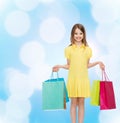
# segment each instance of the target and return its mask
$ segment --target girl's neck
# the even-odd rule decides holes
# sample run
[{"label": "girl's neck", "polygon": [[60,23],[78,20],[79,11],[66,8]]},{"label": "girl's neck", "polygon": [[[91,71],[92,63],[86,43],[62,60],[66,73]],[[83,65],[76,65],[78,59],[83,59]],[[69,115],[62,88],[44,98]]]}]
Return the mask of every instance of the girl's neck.
[{"label": "girl's neck", "polygon": [[81,42],[75,42],[75,45],[80,46],[84,43]]}]

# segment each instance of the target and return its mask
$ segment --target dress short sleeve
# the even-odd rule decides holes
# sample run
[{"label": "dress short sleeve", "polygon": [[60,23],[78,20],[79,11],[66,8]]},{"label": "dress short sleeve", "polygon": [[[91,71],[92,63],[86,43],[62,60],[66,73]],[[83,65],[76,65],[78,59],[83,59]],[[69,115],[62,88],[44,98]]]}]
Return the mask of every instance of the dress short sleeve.
[{"label": "dress short sleeve", "polygon": [[64,51],[65,55],[66,58],[69,59],[70,59],[70,47],[68,47],[70,46],[66,47]]},{"label": "dress short sleeve", "polygon": [[87,47],[87,56],[89,60],[92,56],[92,49],[89,47]]}]

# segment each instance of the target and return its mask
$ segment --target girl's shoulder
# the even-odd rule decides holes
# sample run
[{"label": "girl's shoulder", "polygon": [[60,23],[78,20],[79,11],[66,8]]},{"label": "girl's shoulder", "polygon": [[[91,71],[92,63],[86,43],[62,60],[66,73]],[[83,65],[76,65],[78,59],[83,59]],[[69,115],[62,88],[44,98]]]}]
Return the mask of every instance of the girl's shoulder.
[{"label": "girl's shoulder", "polygon": [[90,54],[92,54],[92,50],[90,46],[86,46],[86,48],[85,48],[87,53]]},{"label": "girl's shoulder", "polygon": [[70,53],[72,49],[72,45],[68,45],[70,46],[66,46],[65,49],[65,53]]}]

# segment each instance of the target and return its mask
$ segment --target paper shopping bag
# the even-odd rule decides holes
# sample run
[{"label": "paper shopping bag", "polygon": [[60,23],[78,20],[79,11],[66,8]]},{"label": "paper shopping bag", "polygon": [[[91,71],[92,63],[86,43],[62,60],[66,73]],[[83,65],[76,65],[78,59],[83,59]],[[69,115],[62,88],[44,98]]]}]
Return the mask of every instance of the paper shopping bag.
[{"label": "paper shopping bag", "polygon": [[44,110],[55,109],[64,109],[64,83],[62,82],[57,82],[51,83],[53,82],[43,82],[42,95],[42,105]]},{"label": "paper shopping bag", "polygon": [[112,81],[109,81],[107,76],[104,70],[103,74],[105,78],[105,80],[104,81],[100,81],[100,108],[101,110],[114,109],[116,108],[116,104],[115,99],[114,90]]},{"label": "paper shopping bag", "polygon": [[99,100],[100,96],[100,80],[94,80],[93,83],[92,87],[91,94],[90,104],[95,106],[99,106],[100,104],[100,98]]},{"label": "paper shopping bag", "polygon": [[69,100],[66,87],[65,83],[64,78],[55,78],[57,79],[53,79],[45,80],[47,81],[43,82],[42,87],[42,106],[43,110],[51,110],[62,109],[66,109],[66,102],[70,101]]}]

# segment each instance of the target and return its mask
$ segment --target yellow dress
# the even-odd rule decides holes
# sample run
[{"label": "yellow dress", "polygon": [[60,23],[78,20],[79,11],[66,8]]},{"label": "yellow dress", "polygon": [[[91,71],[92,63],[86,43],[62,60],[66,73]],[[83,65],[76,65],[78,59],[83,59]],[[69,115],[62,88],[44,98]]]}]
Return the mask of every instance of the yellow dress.
[{"label": "yellow dress", "polygon": [[88,46],[83,45],[79,46],[79,47],[75,45],[72,45],[65,48],[65,57],[70,61],[70,65],[68,75],[67,85],[68,95],[70,97],[90,97],[90,83],[88,75],[88,70],[87,65],[88,61],[92,55],[92,51],[90,47]]}]

